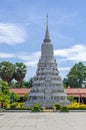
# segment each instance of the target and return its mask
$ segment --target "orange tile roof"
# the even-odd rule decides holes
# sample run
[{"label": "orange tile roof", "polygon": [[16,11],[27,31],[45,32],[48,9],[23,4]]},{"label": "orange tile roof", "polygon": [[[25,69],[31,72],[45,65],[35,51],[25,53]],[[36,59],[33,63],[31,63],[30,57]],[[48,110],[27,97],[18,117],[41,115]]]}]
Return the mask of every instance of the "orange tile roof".
[{"label": "orange tile roof", "polygon": [[86,88],[66,88],[66,91],[67,95],[78,97],[79,97],[81,93],[82,97],[86,97]]},{"label": "orange tile roof", "polygon": [[[66,88],[65,90],[68,96],[70,96],[79,97],[81,93],[82,97],[86,97],[86,88]],[[26,88],[11,88],[10,91],[13,92],[14,92],[20,95],[21,97],[25,95],[24,94],[31,92],[30,91],[30,89]]]},{"label": "orange tile roof", "polygon": [[25,95],[27,93],[29,93],[30,89],[26,88],[10,88],[10,91],[16,93],[20,95],[18,96],[22,96],[21,97]]}]

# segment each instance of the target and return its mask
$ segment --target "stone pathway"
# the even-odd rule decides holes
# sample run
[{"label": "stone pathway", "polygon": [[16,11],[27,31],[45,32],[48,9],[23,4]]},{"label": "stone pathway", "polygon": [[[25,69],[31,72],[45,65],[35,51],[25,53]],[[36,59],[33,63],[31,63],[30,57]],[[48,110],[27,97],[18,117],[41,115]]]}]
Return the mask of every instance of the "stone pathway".
[{"label": "stone pathway", "polygon": [[86,112],[72,112],[66,113],[52,112],[47,113],[47,112],[42,113],[38,113],[22,112],[17,112],[11,113],[11,112],[9,113],[0,113],[0,130],[86,130]]}]

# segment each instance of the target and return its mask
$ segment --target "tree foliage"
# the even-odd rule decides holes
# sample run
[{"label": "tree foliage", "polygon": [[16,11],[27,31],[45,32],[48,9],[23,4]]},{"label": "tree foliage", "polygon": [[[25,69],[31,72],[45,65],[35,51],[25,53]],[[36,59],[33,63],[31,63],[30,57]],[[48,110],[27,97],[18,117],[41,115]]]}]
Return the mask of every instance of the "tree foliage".
[{"label": "tree foliage", "polygon": [[80,63],[75,64],[71,69],[67,76],[66,82],[67,80],[66,84],[67,82],[69,86],[72,87],[81,87],[82,84],[85,79],[86,81],[86,67],[82,62],[78,62]]},{"label": "tree foliage", "polygon": [[0,94],[0,101],[3,105],[4,108],[6,104],[9,103],[10,103],[10,98],[11,92],[9,91],[9,87],[7,82],[1,81],[0,82],[1,89]]},{"label": "tree foliage", "polygon": [[[7,104],[11,104],[10,103],[18,101],[19,99],[20,98],[18,94],[11,92],[10,93],[9,87],[7,82],[1,81],[0,82],[0,88],[1,86],[0,95],[0,101],[3,105],[4,108],[7,107]],[[12,97],[12,95],[13,95],[13,96]]]},{"label": "tree foliage", "polygon": [[73,96],[68,96],[67,99],[71,102],[75,102],[76,101]]},{"label": "tree foliage", "polygon": [[15,70],[14,75],[15,80],[17,80],[19,84],[19,87],[21,87],[21,83],[25,76],[26,72],[26,66],[22,63],[16,63],[14,66]]},{"label": "tree foliage", "polygon": [[33,78],[30,78],[28,82],[28,88],[31,88],[33,83]]},{"label": "tree foliage", "polygon": [[15,79],[18,83],[17,87],[18,86],[22,85],[21,84],[21,83],[25,77],[27,67],[26,69],[26,66],[22,63],[17,63],[13,64],[9,62],[5,61],[4,61],[0,63],[0,78],[4,81],[8,82],[10,88],[13,79]]},{"label": "tree foliage", "polygon": [[2,80],[8,82],[10,85],[12,78],[13,80],[14,70],[14,65],[12,63],[4,61],[5,62],[1,62],[0,65],[0,76]]},{"label": "tree foliage", "polygon": [[20,98],[20,96],[16,93],[12,92],[10,98],[11,102],[17,102]]},{"label": "tree foliage", "polygon": [[[22,82],[21,80],[21,87],[24,88],[31,88],[32,87],[33,79],[34,78],[31,78],[27,81],[23,80]],[[11,81],[13,82],[11,83],[13,88],[19,88],[20,87],[18,82]]]},{"label": "tree foliage", "polygon": [[24,101],[27,101],[28,97],[28,93],[26,93],[23,98],[24,98]]},{"label": "tree foliage", "polygon": [[66,78],[63,79],[63,84],[64,88],[67,88],[68,86],[68,79]]},{"label": "tree foliage", "polygon": [[9,86],[8,88],[8,83],[1,80],[0,82],[1,92],[6,95],[10,95]]}]

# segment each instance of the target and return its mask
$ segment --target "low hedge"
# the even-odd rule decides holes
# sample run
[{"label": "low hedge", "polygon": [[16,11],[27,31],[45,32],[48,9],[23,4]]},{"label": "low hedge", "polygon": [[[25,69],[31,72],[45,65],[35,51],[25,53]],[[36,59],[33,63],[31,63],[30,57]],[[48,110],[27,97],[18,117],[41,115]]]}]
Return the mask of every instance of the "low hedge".
[{"label": "low hedge", "polygon": [[67,106],[70,110],[86,110],[86,104],[83,104],[82,102],[82,104],[75,102]]},{"label": "low hedge", "polygon": [[69,112],[69,108],[68,110],[67,106],[64,106],[60,108],[60,112]]},{"label": "low hedge", "polygon": [[4,110],[31,110],[31,108],[29,107],[27,108],[7,108]]},{"label": "low hedge", "polygon": [[37,103],[33,105],[31,109],[32,112],[39,112],[43,109],[42,108],[39,103]]},{"label": "low hedge", "polygon": [[57,103],[58,104],[55,104],[54,108],[56,108],[56,110],[60,110],[61,109],[61,105]]}]

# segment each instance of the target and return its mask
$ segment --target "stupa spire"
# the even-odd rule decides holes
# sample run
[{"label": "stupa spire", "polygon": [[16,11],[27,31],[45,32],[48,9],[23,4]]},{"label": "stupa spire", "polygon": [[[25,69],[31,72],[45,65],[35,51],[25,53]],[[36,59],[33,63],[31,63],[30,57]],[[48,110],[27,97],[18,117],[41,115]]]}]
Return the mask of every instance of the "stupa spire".
[{"label": "stupa spire", "polygon": [[48,15],[47,13],[46,22],[46,30],[45,35],[44,42],[51,42],[48,29]]},{"label": "stupa spire", "polygon": [[53,46],[50,39],[48,29],[48,16],[47,14],[46,28],[45,37],[44,41],[41,46],[41,56],[38,63],[38,67],[36,73],[36,74],[33,78],[33,82],[32,87],[29,94],[29,97],[26,103],[25,102],[25,106],[32,106],[36,103],[38,103],[42,106],[46,108],[53,108],[53,105],[54,107],[56,103],[57,103],[64,106],[64,105],[68,105],[69,103],[68,99],[67,101],[67,96],[65,92],[64,87],[62,85],[62,81],[60,75],[59,77],[59,72],[57,66],[57,65],[53,52]]}]

